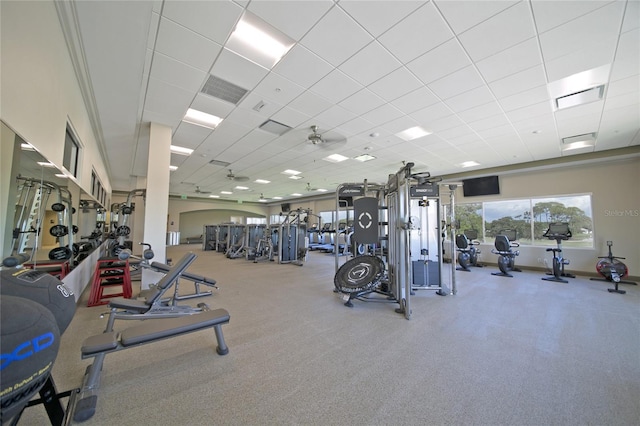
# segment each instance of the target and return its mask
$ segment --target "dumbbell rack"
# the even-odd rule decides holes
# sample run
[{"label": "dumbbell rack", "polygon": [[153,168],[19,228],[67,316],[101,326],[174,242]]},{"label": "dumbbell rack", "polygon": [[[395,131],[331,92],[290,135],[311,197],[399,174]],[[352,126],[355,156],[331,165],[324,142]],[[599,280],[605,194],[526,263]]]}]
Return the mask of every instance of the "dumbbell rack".
[{"label": "dumbbell rack", "polygon": [[[88,304],[89,307],[107,304],[110,298],[121,296],[127,298],[132,298],[132,290],[129,264],[128,260],[123,261],[115,257],[102,257],[98,259],[94,273]],[[122,286],[121,292],[115,293],[104,293],[105,288],[113,287],[116,286]]]},{"label": "dumbbell rack", "polygon": [[46,272],[55,277],[61,280],[70,272],[70,265],[69,260],[61,260],[39,261],[36,263],[27,263],[23,264],[24,268],[32,269],[36,269],[41,271]]}]

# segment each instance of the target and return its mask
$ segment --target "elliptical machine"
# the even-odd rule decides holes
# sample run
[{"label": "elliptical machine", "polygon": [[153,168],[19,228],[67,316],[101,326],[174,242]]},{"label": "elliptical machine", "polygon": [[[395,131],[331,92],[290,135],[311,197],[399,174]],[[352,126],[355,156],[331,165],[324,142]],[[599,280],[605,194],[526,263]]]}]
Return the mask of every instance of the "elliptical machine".
[{"label": "elliptical machine", "polygon": [[600,259],[596,265],[597,273],[604,278],[589,278],[592,280],[598,281],[615,282],[615,289],[608,289],[608,292],[613,293],[626,294],[625,290],[619,290],[618,286],[620,283],[627,284],[638,285],[634,282],[621,280],[628,275],[628,269],[626,265],[617,259],[626,259],[623,257],[617,257],[612,255],[612,249],[613,241],[607,241],[606,243],[608,247],[608,256],[597,257]]},{"label": "elliptical machine", "polygon": [[553,257],[552,272],[547,272],[548,275],[552,275],[552,277],[543,277],[542,280],[567,283],[569,282],[561,277],[575,278],[575,275],[569,273],[565,273],[564,266],[570,263],[569,260],[564,258],[562,254],[562,246],[561,241],[570,239],[572,236],[568,223],[564,222],[565,223],[550,223],[548,228],[542,236],[552,240],[556,240],[557,244],[557,248],[547,248],[546,252],[553,252]]},{"label": "elliptical machine", "polygon": [[519,247],[519,243],[516,242],[517,238],[517,232],[514,230],[503,230],[496,236],[492,253],[500,255],[497,261],[500,272],[493,272],[492,275],[500,276],[513,277],[509,272],[521,272],[521,269],[515,267],[515,257],[519,255],[519,250],[511,250],[515,247]]},{"label": "elliptical machine", "polygon": [[482,267],[482,265],[478,264],[478,255],[482,252],[474,246],[481,244],[477,239],[478,234],[476,229],[465,230],[463,234],[456,235],[456,244],[458,252],[458,262],[459,266],[456,270],[466,271],[470,271],[469,266]]}]

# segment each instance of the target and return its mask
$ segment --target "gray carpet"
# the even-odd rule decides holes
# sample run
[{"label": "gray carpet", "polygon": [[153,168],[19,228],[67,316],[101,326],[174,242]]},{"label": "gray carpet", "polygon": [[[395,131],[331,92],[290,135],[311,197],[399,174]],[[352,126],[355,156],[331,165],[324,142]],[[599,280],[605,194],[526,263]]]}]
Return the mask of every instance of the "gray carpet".
[{"label": "gray carpet", "polygon": [[[189,249],[199,254],[189,271],[217,279],[220,289],[212,296],[187,302],[194,305],[203,301],[231,312],[231,323],[222,327],[230,350],[227,356],[216,355],[213,331],[203,331],[108,355],[104,365],[97,413],[86,425],[567,425],[640,425],[640,288],[624,284],[625,296],[606,292],[612,285],[579,277],[565,284],[542,281],[540,272],[522,272],[511,278],[490,275],[498,269],[492,266],[457,273],[458,295],[443,297],[424,291],[412,298],[412,319],[408,321],[394,311],[398,304],[357,302],[350,310],[333,292],[333,257],[315,252],[303,267],[227,259],[221,254],[186,245],[169,248],[168,256],[176,260]],[[87,361],[80,360],[80,346],[85,337],[102,332],[107,318],[99,318],[105,307],[86,308],[87,292],[82,297],[76,316],[63,338],[63,345],[53,371],[59,390],[80,386]],[[20,424],[48,424],[42,407],[27,409]],[[123,329],[136,323],[119,321],[115,328]],[[186,293],[194,288],[184,280],[180,288]]]}]

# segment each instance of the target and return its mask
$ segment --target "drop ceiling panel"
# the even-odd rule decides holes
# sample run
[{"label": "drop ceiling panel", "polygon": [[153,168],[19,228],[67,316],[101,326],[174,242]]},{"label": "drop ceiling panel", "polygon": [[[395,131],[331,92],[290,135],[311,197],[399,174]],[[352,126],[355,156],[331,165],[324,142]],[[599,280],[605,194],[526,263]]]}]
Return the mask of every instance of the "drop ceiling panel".
[{"label": "drop ceiling panel", "polygon": [[252,62],[245,59],[226,49],[223,49],[215,63],[210,74],[237,85],[247,90],[251,90],[267,75],[268,70]]},{"label": "drop ceiling panel", "polygon": [[341,70],[363,85],[368,85],[388,74],[401,66],[400,62],[396,59],[381,45],[376,40],[358,52],[342,64],[339,68]]},{"label": "drop ceiling panel", "polygon": [[602,1],[591,0],[593,1],[580,1],[576,2],[570,1],[559,1],[555,2],[539,1],[535,1],[530,4],[532,8],[536,19],[536,26],[539,32],[543,33],[577,18],[599,8],[600,8],[611,2],[610,0]]},{"label": "drop ceiling panel", "polygon": [[615,47],[615,40],[604,40],[584,47],[584,49],[576,51],[561,57],[551,60],[546,63],[546,68],[549,81],[555,81],[578,73],[583,71],[610,64],[613,60],[613,55]]},{"label": "drop ceiling panel", "polygon": [[280,110],[271,116],[271,119],[278,122],[289,126],[293,128],[297,127],[303,123],[309,120],[311,117],[297,110],[289,107],[285,107]]},{"label": "drop ceiling panel", "polygon": [[253,92],[256,94],[264,96],[283,105],[287,104],[300,95],[305,89],[301,86],[275,73],[270,73],[260,82]]},{"label": "drop ceiling panel", "polygon": [[[493,16],[487,20],[481,23],[459,35],[459,38],[467,52],[473,60],[478,61],[495,54],[535,36],[533,22],[529,8],[529,2],[521,2]],[[509,33],[509,37],[504,36]]]},{"label": "drop ceiling panel", "polygon": [[249,4],[248,10],[255,14],[293,39],[298,40],[333,6],[333,2],[329,0],[316,0],[303,2],[292,0],[286,1],[254,1]]},{"label": "drop ceiling panel", "polygon": [[541,34],[539,38],[544,59],[549,61],[582,49],[586,46],[590,46],[603,40],[615,42],[622,20],[622,13],[626,2],[615,1],[601,8]]},{"label": "drop ceiling panel", "polygon": [[489,117],[500,114],[503,112],[500,105],[496,101],[492,101],[457,113],[457,114],[463,121],[469,123]]},{"label": "drop ceiling panel", "polygon": [[222,49],[221,45],[210,40],[176,23],[162,17],[155,47],[156,51],[188,65],[203,71],[208,72],[212,65],[214,60]]},{"label": "drop ceiling panel", "polygon": [[512,1],[494,0],[478,2],[474,0],[452,1],[441,0],[434,2],[452,29],[459,34],[499,13],[504,10],[518,3],[518,1]]},{"label": "drop ceiling panel", "polygon": [[551,105],[552,102],[549,95],[546,85],[542,85],[513,95],[500,98],[499,103],[505,111],[510,111],[546,101]]},{"label": "drop ceiling panel", "polygon": [[361,115],[361,119],[362,118],[372,123],[377,126],[381,125],[404,115],[401,111],[392,106],[388,104],[386,104],[377,108],[366,113]]},{"label": "drop ceiling panel", "polygon": [[174,145],[180,146],[192,149],[196,149],[210,135],[213,130],[203,127],[184,122],[181,122],[173,134],[171,143]]},{"label": "drop ceiling panel", "polygon": [[327,124],[329,128],[333,128],[339,126],[344,123],[356,117],[357,116],[344,108],[338,105],[334,105],[316,116],[314,119]]},{"label": "drop ceiling panel", "polygon": [[424,86],[423,86],[401,97],[390,102],[394,106],[406,114],[410,114],[426,107],[436,104],[439,100],[433,93],[431,90]]},{"label": "drop ceiling panel", "polygon": [[470,65],[471,63],[466,54],[456,39],[452,39],[413,60],[406,65],[423,83],[427,84],[465,67]]},{"label": "drop ceiling panel", "polygon": [[612,70],[610,78],[613,81],[631,76],[637,76],[640,69],[640,29],[635,29],[637,30],[630,31],[621,35],[618,44],[615,58],[616,60],[612,67]]},{"label": "drop ceiling panel", "polygon": [[527,40],[477,62],[477,67],[484,78],[488,83],[500,79],[542,63],[542,59],[538,43],[537,38],[533,37]]},{"label": "drop ceiling panel", "polygon": [[170,1],[164,3],[162,12],[163,16],[176,22],[184,26],[221,45],[225,42],[228,36],[243,12],[242,7],[229,0],[222,0],[220,1],[200,1],[180,2]]},{"label": "drop ceiling panel", "polygon": [[338,66],[373,40],[370,35],[340,8],[335,6],[301,39],[301,44],[322,58],[326,60],[334,66]]},{"label": "drop ceiling panel", "polygon": [[289,104],[289,107],[296,109],[302,113],[312,117],[327,109],[333,105],[333,103],[321,96],[309,91],[306,91]]},{"label": "drop ceiling panel", "polygon": [[309,87],[321,79],[333,70],[333,66],[316,55],[301,45],[295,45],[273,69],[274,72],[304,87]]},{"label": "drop ceiling panel", "polygon": [[494,96],[487,86],[483,85],[456,96],[446,99],[445,103],[455,112],[460,112],[494,101]]},{"label": "drop ceiling panel", "polygon": [[234,105],[230,103],[214,97],[206,95],[202,93],[198,93],[192,103],[191,108],[222,118],[224,118],[230,114],[234,108]]},{"label": "drop ceiling panel", "polygon": [[[429,2],[390,29],[377,40],[402,62],[408,62],[452,38],[454,34],[446,24],[432,2]],[[407,43],[407,40],[420,40],[420,43]]]},{"label": "drop ceiling panel", "polygon": [[366,132],[375,127],[373,123],[360,117],[357,117],[353,119],[340,125],[336,130],[336,131],[344,133],[348,137],[350,138],[349,142],[350,144],[354,141],[351,138],[351,136],[360,134]]},{"label": "drop ceiling panel", "polygon": [[517,122],[528,118],[540,116],[545,116],[552,112],[551,104],[548,102],[540,102],[529,106],[513,110],[506,113],[506,116],[513,122]]},{"label": "drop ceiling panel", "polygon": [[164,55],[156,52],[154,56],[153,63],[150,74],[151,78],[163,81],[174,86],[184,89],[192,93],[198,91],[204,81],[206,76],[206,72],[195,68]]},{"label": "drop ceiling panel", "polygon": [[539,65],[498,80],[489,84],[490,88],[498,99],[508,96],[523,92],[536,87],[547,84],[544,68]]},{"label": "drop ceiling panel", "polygon": [[497,127],[506,126],[511,124],[509,120],[503,115],[493,115],[493,116],[483,119],[475,121],[469,124],[470,127],[479,132],[485,130]]},{"label": "drop ceiling panel", "polygon": [[385,101],[381,98],[369,90],[365,88],[348,97],[340,102],[339,105],[354,113],[359,115],[367,112],[385,103]]},{"label": "drop ceiling panel", "polygon": [[404,95],[419,89],[424,85],[405,67],[400,67],[371,84],[367,87],[372,91],[387,101],[392,101]]},{"label": "drop ceiling panel", "polygon": [[339,70],[337,68],[311,87],[310,90],[320,95],[333,103],[338,103],[348,97],[355,93],[363,88],[363,86]]},{"label": "drop ceiling panel", "polygon": [[422,5],[423,1],[382,1],[378,0],[374,1],[366,0],[355,1],[343,0],[338,4],[342,8],[365,28],[370,33],[376,38],[383,33],[414,10]]},{"label": "drop ceiling panel", "polygon": [[186,112],[192,97],[194,93],[150,77],[144,107],[145,111],[152,111],[157,113],[166,114],[174,120],[180,121]]},{"label": "drop ceiling panel", "polygon": [[481,77],[476,70],[474,66],[469,66],[454,72],[440,79],[429,84],[428,86],[436,95],[442,99],[447,99],[467,91],[483,85],[484,83]]},{"label": "drop ceiling panel", "polygon": [[433,121],[452,115],[454,113],[443,103],[438,103],[422,109],[409,115],[416,120],[428,129]]}]

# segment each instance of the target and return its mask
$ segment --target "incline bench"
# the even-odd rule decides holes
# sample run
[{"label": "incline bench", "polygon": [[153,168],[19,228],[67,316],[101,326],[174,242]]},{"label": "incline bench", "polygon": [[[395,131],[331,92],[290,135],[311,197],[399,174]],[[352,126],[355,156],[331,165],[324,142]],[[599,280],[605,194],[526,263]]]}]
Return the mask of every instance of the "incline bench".
[{"label": "incline bench", "polygon": [[216,352],[220,355],[225,355],[229,352],[225,342],[221,326],[229,322],[231,316],[223,308],[181,317],[161,319],[150,319],[139,325],[124,330],[120,332],[112,331],[89,337],[83,343],[81,350],[83,359],[94,357],[93,363],[86,370],[84,380],[75,405],[73,419],[77,421],[87,420],[95,414],[100,377],[105,356],[109,353],[118,351],[201,330],[213,327],[217,341]]}]

